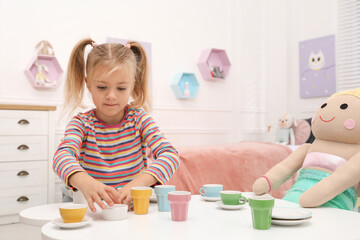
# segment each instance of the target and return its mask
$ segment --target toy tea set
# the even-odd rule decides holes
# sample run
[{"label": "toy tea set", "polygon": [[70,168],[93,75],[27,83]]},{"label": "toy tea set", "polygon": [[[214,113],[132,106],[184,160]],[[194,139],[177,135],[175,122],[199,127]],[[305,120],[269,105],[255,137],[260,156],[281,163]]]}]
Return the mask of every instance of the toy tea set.
[{"label": "toy tea set", "polygon": [[[227,210],[241,210],[248,201],[251,210],[253,227],[256,229],[266,230],[270,228],[271,224],[286,225],[296,225],[311,219],[311,212],[307,210],[299,208],[274,208],[274,198],[268,194],[257,196],[255,194],[244,196],[245,194],[239,191],[231,190],[223,190],[223,185],[219,184],[205,184],[200,190],[201,198],[205,201],[215,202],[219,208]],[[178,222],[187,220],[189,203],[191,199],[191,193],[187,191],[176,191],[174,185],[160,185],[155,187],[154,191],[159,212],[171,212],[172,220]],[[52,222],[61,228],[77,228],[86,225],[92,221],[92,217],[86,216],[87,206],[85,203],[74,203],[70,204],[65,204],[59,208],[61,218],[54,219]],[[149,204],[152,200],[154,203],[153,194],[153,189],[149,187],[135,187],[131,189],[131,194],[133,199],[134,211],[135,215],[141,215],[148,214]],[[102,219],[110,221],[119,221],[127,218],[128,209],[128,205],[124,204],[115,204],[111,207],[109,206],[101,211]],[[80,191],[74,195],[74,202],[85,202]]]},{"label": "toy tea set", "polygon": [[238,210],[244,207],[247,201],[251,211],[253,227],[256,229],[265,230],[270,229],[271,224],[282,225],[298,225],[310,219],[312,214],[309,210],[298,208],[274,208],[275,199],[270,194],[266,194],[258,196],[252,193],[243,193],[239,191],[229,190],[223,190],[223,185],[219,184],[205,184],[200,190],[201,197],[206,201],[215,201],[218,207],[225,210]]},{"label": "toy tea set", "polygon": [[[160,185],[155,187],[156,200],[159,212],[171,212],[172,221],[186,221],[187,219],[189,203],[191,199],[191,193],[187,191],[175,191],[175,186],[171,185]],[[80,192],[74,192],[73,198],[74,202],[83,202],[81,203],[77,203],[65,204],[60,207],[59,210],[61,217],[56,219],[52,220],[53,223],[61,228],[78,228],[86,225],[92,221],[91,217],[86,216],[87,208],[86,201]],[[137,215],[141,215],[148,214],[149,205],[153,190],[151,187],[135,187],[131,189],[131,195],[133,199],[134,213]],[[114,204],[112,207],[108,206],[104,209],[102,209],[101,213],[103,220],[116,221],[126,219],[128,210],[128,205],[124,204]]]}]

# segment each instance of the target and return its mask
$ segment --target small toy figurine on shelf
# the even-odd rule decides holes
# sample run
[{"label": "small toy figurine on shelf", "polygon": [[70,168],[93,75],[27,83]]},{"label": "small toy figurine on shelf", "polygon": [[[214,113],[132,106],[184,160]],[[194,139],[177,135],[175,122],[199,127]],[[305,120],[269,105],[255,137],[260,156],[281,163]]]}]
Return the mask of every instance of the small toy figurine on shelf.
[{"label": "small toy figurine on shelf", "polygon": [[211,76],[214,78],[224,78],[224,71],[222,70],[220,70],[220,66],[212,66],[214,65],[210,62],[208,62],[209,67]]},{"label": "small toy figurine on shelf", "polygon": [[183,95],[187,97],[190,97],[191,95],[189,84],[190,83],[186,81],[185,84],[184,88]]},{"label": "small toy figurine on shelf", "polygon": [[219,66],[215,66],[213,70],[214,76],[217,78],[224,78],[224,76],[223,71],[221,71]]},{"label": "small toy figurine on shelf", "polygon": [[41,41],[37,44],[35,48],[36,48],[39,55],[49,55],[54,56],[54,50],[52,46],[48,41],[44,40]]},{"label": "small toy figurine on shelf", "polygon": [[48,83],[50,82],[47,77],[45,73],[44,74],[44,70],[47,74],[48,72],[48,67],[46,65],[38,63],[38,59],[36,59],[34,63],[34,64],[37,68],[37,73],[35,77],[36,83],[39,86],[44,86]]},{"label": "small toy figurine on shelf", "polygon": [[215,77],[213,66],[211,62],[208,62],[208,64],[210,72],[211,77],[215,78],[213,77]]}]

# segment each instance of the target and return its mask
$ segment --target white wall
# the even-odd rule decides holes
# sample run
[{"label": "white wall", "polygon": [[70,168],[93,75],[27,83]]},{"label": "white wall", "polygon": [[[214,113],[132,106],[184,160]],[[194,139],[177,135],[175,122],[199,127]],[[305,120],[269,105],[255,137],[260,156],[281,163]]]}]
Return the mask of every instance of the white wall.
[{"label": "white wall", "polygon": [[[144,41],[152,43],[152,50],[154,110],[153,116],[162,129],[175,144],[184,145],[190,136],[193,140],[192,144],[203,144],[232,141],[232,129],[228,127],[232,108],[232,94],[227,94],[231,91],[234,74],[230,74],[226,80],[220,83],[211,83],[203,80],[198,71],[196,64],[202,50],[210,47],[225,49],[231,59],[234,53],[231,44],[230,30],[231,16],[231,1],[217,1],[213,0],[191,1],[170,1],[162,0],[148,1],[144,0],[130,1],[117,1],[113,0],[97,1],[92,0],[80,1],[54,1],[38,0],[34,1],[20,0],[2,0],[1,5],[1,48],[0,97],[3,103],[53,104],[58,106],[62,103],[63,83],[57,90],[40,90],[32,88],[25,76],[23,71],[31,57],[35,54],[34,47],[41,39],[46,39],[54,46],[56,56],[65,71],[71,50],[75,43],[82,38],[90,36],[96,41],[100,43],[105,41],[106,37],[116,37]],[[177,100],[170,89],[169,84],[175,73],[180,71],[189,72],[195,72],[200,84],[200,90],[196,99],[184,101]],[[58,127],[60,133],[63,126]]]},{"label": "white wall", "polygon": [[[314,1],[260,0],[171,0],[134,0],[130,1],[118,0],[55,0],[0,0],[0,103],[18,103],[62,106],[64,75],[61,84],[56,90],[40,90],[32,88],[23,71],[35,52],[34,46],[41,40],[48,40],[54,47],[56,56],[65,72],[69,55],[75,43],[82,38],[91,37],[100,44],[108,37],[114,37],[152,42],[152,85],[154,104],[153,116],[163,132],[176,145],[195,145],[214,144],[244,140],[263,140],[270,137],[266,134],[266,126],[273,123],[281,113],[295,109],[295,115],[300,115],[317,100],[306,101],[299,99],[297,67],[297,41],[330,33],[333,28],[333,6],[336,1],[318,0]],[[196,66],[197,61],[202,51],[208,48],[218,48],[226,50],[232,65],[229,74],[223,82],[211,82],[203,80]],[[179,72],[194,72],[198,79],[200,88],[196,99],[179,100],[174,97],[169,85],[174,73]],[[62,136],[64,124],[60,123],[57,128],[58,139]],[[310,2],[314,2],[316,10],[312,10]],[[299,111],[295,106],[303,105]]]},{"label": "white wall", "polygon": [[314,113],[328,97],[309,98],[305,99],[300,98],[299,73],[299,52],[298,47],[300,41],[316,38],[332,34],[336,34],[337,28],[337,14],[338,0],[292,0],[288,2],[289,15],[288,13],[288,60],[288,73],[287,71],[288,84],[287,88],[288,94],[288,111],[294,114],[298,118],[308,118],[312,117]]}]

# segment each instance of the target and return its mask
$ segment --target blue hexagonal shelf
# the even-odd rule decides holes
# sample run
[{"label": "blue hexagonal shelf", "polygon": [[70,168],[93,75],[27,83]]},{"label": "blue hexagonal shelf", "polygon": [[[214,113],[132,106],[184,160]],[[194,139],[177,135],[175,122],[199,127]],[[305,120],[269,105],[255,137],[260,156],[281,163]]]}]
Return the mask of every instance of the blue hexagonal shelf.
[{"label": "blue hexagonal shelf", "polygon": [[199,87],[199,83],[194,73],[190,73],[180,72],[175,75],[171,82],[171,88],[176,98],[180,98],[184,99],[191,98],[195,98],[197,94]]}]

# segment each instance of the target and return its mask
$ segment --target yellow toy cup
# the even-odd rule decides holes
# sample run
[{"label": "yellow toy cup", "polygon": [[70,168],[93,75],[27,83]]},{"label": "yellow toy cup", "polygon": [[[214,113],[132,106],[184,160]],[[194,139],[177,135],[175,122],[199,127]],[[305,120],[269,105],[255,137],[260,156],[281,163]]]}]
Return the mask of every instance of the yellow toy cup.
[{"label": "yellow toy cup", "polygon": [[83,204],[65,204],[67,205],[62,205],[59,209],[60,214],[65,224],[66,223],[72,223],[81,222],[85,215],[87,210],[87,205]]},{"label": "yellow toy cup", "polygon": [[152,188],[148,187],[135,187],[131,188],[131,195],[133,199],[134,207],[135,214],[141,215],[142,214],[147,214],[148,212],[150,197],[152,194]]}]

